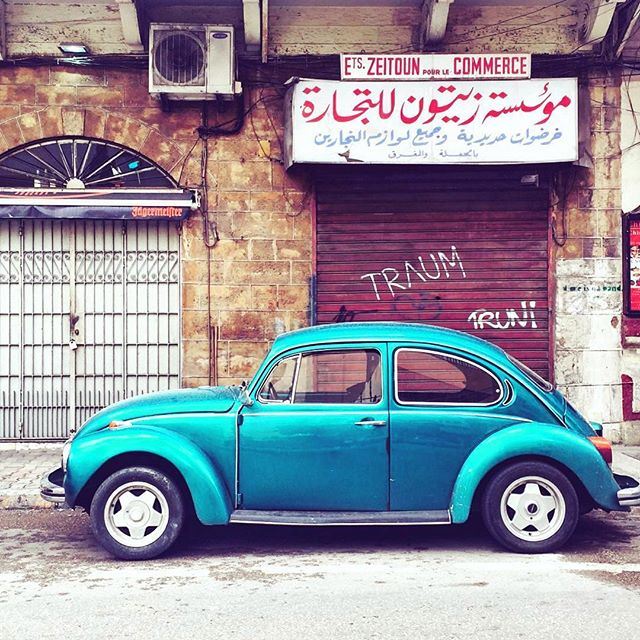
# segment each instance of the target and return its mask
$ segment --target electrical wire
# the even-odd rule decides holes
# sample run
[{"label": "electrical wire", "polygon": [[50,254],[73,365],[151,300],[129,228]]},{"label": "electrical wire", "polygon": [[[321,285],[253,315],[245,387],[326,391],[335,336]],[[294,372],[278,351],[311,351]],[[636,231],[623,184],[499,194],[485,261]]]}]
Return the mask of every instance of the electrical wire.
[{"label": "electrical wire", "polygon": [[182,163],[177,182],[180,186],[182,184],[182,180],[186,166],[192,155],[197,145],[202,139],[198,136],[195,141],[185,156]]},{"label": "electrical wire", "polygon": [[[555,174],[553,190],[557,199],[555,203],[551,203],[551,207],[554,211],[559,208],[561,216],[561,235],[558,235],[556,222],[557,218],[554,213],[551,223],[551,230],[552,238],[555,244],[560,247],[564,247],[568,239],[568,232],[566,219],[568,198],[575,185],[577,174],[577,168],[572,166],[571,168]],[[571,182],[569,187],[566,183],[566,173],[571,172]]]},{"label": "electrical wire", "polygon": [[560,1],[514,17],[500,21],[490,25],[484,25],[480,27],[474,27],[472,31],[466,33],[465,36],[470,36],[460,40],[448,40],[444,43],[448,46],[453,45],[462,44],[473,41],[505,35],[514,32],[528,29],[532,27],[543,25],[564,18],[577,16],[577,10],[572,10],[568,13],[561,16],[556,16],[537,22],[530,23],[494,33],[486,33],[483,35],[477,35],[496,28],[511,21],[534,15],[538,13],[542,14],[546,10],[565,3],[570,0],[560,0]]}]

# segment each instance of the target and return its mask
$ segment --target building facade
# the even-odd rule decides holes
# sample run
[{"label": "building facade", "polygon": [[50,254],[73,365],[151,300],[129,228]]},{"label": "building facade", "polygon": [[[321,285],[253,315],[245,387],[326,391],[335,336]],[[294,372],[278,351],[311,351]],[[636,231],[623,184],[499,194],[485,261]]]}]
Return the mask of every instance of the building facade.
[{"label": "building facade", "polygon": [[[624,331],[620,170],[621,67],[607,62],[584,32],[578,5],[487,5],[469,0],[451,3],[443,24],[434,2],[328,6],[269,3],[265,63],[241,51],[237,74],[244,87],[241,112],[230,102],[164,102],[149,93],[147,68],[131,59],[114,64],[110,55],[136,53],[125,37],[115,3],[84,3],[71,33],[33,27],[41,19],[33,2],[7,4],[8,60],[0,69],[0,152],[9,152],[54,138],[101,141],[131,150],[177,186],[199,190],[203,205],[184,220],[0,220],[0,293],[7,303],[2,312],[2,439],[57,439],[98,407],[127,395],[169,387],[235,383],[251,376],[277,334],[317,322],[397,319],[440,324],[476,333],[508,348],[542,374],[552,378],[576,406],[604,427],[613,440],[640,441],[630,384],[640,372],[636,350]],[[426,49],[443,53],[533,53],[533,78],[578,78],[580,156],[577,163],[518,162],[506,166],[372,167],[353,162],[286,167],[285,80],[290,76],[339,79],[338,53],[416,52]],[[90,65],[61,65],[48,58],[61,39],[83,39],[95,54]],[[242,48],[243,7],[199,8],[194,0],[189,22],[236,24]],[[184,22],[185,9],[145,6],[150,21]]]}]

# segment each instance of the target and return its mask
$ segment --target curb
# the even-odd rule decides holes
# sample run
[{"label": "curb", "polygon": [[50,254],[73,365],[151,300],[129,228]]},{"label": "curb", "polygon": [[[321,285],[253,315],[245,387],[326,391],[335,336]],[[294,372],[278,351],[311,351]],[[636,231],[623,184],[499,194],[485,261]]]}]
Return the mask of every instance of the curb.
[{"label": "curb", "polygon": [[615,472],[634,477],[640,480],[640,461],[632,457],[614,449],[612,469]]},{"label": "curb", "polygon": [[30,494],[21,493],[13,495],[0,495],[0,510],[23,509],[48,509],[55,508],[55,504],[44,500],[39,494]]}]

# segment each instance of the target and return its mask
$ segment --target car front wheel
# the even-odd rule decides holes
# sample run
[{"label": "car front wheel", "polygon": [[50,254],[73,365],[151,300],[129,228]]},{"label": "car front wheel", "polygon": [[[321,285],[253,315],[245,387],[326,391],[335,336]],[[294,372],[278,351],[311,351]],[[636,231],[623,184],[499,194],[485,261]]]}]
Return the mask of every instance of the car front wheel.
[{"label": "car front wheel", "polygon": [[184,522],[184,503],[179,487],[169,475],[154,469],[143,467],[130,467],[115,472],[101,483],[92,500],[90,512],[93,532],[98,541],[105,549],[118,558],[130,560],[150,559],[163,553],[176,541]]},{"label": "car front wheel", "polygon": [[482,499],[482,514],[485,525],[494,539],[509,550],[524,553],[541,553],[553,551],[565,544],[575,530],[579,515],[579,500],[572,483],[562,472],[551,465],[540,462],[521,462],[506,467],[493,476],[487,486]]}]

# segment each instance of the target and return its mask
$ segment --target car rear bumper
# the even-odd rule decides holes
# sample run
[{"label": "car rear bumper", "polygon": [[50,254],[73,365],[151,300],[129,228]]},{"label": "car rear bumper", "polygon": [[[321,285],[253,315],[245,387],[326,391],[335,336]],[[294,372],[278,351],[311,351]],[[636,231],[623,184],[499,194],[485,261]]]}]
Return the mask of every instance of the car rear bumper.
[{"label": "car rear bumper", "polygon": [[40,487],[40,495],[45,500],[57,504],[61,504],[65,502],[65,491],[63,486],[64,476],[63,469],[60,467],[47,473],[41,478]]},{"label": "car rear bumper", "polygon": [[621,507],[625,507],[640,506],[640,482],[634,478],[624,475],[618,474],[614,474],[614,477],[621,489],[617,492],[617,497]]}]

